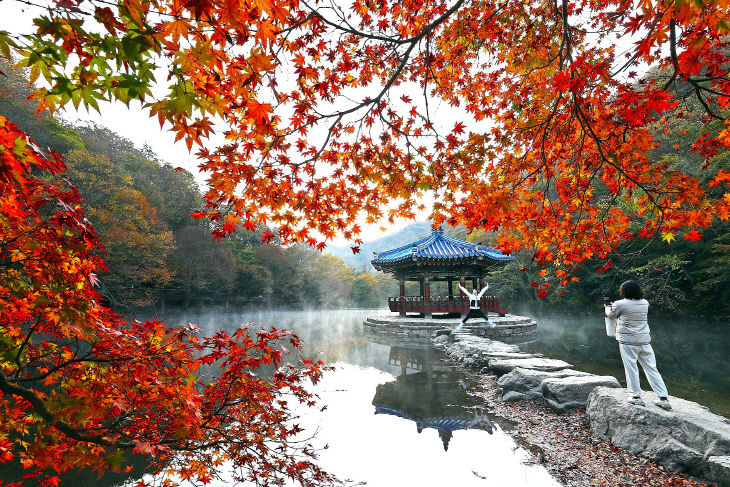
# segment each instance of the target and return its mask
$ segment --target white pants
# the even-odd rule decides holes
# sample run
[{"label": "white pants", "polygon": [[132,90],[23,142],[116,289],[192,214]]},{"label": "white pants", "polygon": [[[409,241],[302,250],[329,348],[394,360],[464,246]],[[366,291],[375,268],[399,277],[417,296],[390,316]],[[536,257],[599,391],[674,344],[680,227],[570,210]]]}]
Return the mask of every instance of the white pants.
[{"label": "white pants", "polygon": [[659,397],[667,397],[668,395],[666,387],[660,374],[657,369],[655,355],[651,345],[633,345],[620,343],[619,348],[625,371],[627,386],[630,396],[640,396],[641,392],[638,366],[637,362],[641,365],[652,389]]}]

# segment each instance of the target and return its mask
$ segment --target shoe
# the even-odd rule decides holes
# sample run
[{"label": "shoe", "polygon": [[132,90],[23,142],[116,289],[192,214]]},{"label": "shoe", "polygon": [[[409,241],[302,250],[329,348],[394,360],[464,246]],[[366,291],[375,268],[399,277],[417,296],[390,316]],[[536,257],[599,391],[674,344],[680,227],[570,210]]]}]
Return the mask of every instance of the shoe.
[{"label": "shoe", "polygon": [[655,401],[654,400],[654,404],[660,408],[669,411],[673,410],[672,409],[672,407],[667,398],[661,398]]},{"label": "shoe", "polygon": [[628,403],[631,404],[638,406],[645,406],[645,404],[641,397],[637,397],[639,396],[635,397],[629,398]]}]

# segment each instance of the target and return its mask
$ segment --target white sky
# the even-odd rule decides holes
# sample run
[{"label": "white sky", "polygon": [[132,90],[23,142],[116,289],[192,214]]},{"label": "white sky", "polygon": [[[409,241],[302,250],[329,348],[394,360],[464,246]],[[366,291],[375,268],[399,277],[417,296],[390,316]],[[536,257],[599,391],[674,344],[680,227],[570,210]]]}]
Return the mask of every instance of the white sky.
[{"label": "white sky", "polygon": [[[176,167],[180,166],[194,174],[200,186],[204,190],[207,176],[198,170],[198,160],[194,154],[189,152],[184,142],[174,143],[174,135],[165,128],[161,129],[156,118],[150,118],[137,102],[131,104],[129,108],[120,102],[100,104],[101,114],[94,111],[88,112],[83,109],[77,112],[70,104],[58,117],[71,121],[91,121],[104,126],[131,140],[140,148],[146,143],[165,161]],[[0,1],[0,29],[19,34],[35,31],[31,20],[43,12],[40,8],[28,6],[12,0]],[[363,232],[361,237],[365,241],[370,241],[381,237],[386,233],[396,232],[413,221],[400,219],[389,225],[385,219],[373,225],[366,224],[364,220],[359,222]],[[455,121],[461,118],[454,107],[444,107],[432,106],[435,120],[451,127]],[[328,246],[339,246],[347,243],[344,239],[338,238],[332,242],[328,242]],[[210,148],[223,138],[215,135],[206,145]],[[427,219],[429,211],[418,212],[417,220],[423,221]],[[165,86],[165,71],[161,69],[161,85]],[[431,197],[426,197],[424,202],[428,208],[432,202]],[[484,127],[475,127],[471,122],[467,130],[477,130]],[[384,233],[378,229],[384,225],[388,230]],[[399,88],[407,92],[407,85]],[[624,40],[628,48],[631,43]]]},{"label": "white sky", "polygon": [[[134,142],[138,149],[147,144],[165,161],[176,167],[182,167],[194,174],[201,189],[205,189],[207,176],[198,169],[199,160],[195,155],[195,146],[192,153],[188,151],[183,141],[174,142],[174,135],[165,128],[160,128],[157,118],[151,118],[138,102],[131,103],[129,108],[120,102],[112,103],[100,103],[101,115],[93,110],[89,112],[82,108],[76,111],[71,104],[55,114],[59,118],[73,122],[90,121],[104,126]],[[43,13],[42,9],[32,7],[11,1],[0,1],[0,29],[17,34],[26,33],[34,31],[33,18]],[[363,220],[360,224],[363,231],[361,236],[365,242],[382,237],[387,233],[397,232],[414,221],[399,219],[393,224],[389,224],[385,221],[368,226]],[[333,241],[328,242],[328,246],[341,246],[348,243],[342,238],[337,238]],[[423,220],[427,219],[428,212],[421,212],[418,219]],[[379,231],[380,226],[388,227],[386,233]],[[215,135],[211,142],[215,143]],[[165,79],[164,74],[161,79]]]}]

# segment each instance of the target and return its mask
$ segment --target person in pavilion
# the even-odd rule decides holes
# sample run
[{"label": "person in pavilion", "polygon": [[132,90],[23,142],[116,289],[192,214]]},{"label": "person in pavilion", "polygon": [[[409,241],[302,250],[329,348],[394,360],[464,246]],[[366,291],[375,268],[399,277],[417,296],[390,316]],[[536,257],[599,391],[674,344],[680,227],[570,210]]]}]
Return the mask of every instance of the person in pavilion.
[{"label": "person in pavilion", "polygon": [[470,318],[482,318],[486,320],[490,327],[494,328],[497,325],[489,319],[481,310],[480,301],[481,298],[489,287],[488,283],[479,293],[475,288],[471,293],[459,284],[459,287],[464,294],[469,298],[470,309],[468,313],[457,328],[458,331]]}]

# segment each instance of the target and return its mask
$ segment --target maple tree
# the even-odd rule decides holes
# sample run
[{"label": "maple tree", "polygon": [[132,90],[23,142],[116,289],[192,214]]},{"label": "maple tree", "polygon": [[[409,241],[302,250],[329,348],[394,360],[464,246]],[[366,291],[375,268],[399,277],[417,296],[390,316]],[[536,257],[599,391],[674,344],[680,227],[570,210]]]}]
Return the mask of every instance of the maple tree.
[{"label": "maple tree", "polygon": [[57,155],[46,156],[5,118],[0,116],[0,332],[0,463],[18,459],[31,477],[40,476],[44,486],[55,485],[60,474],[82,465],[98,471],[124,468],[125,451],[147,455],[153,472],[160,475],[164,485],[173,485],[172,471],[178,480],[210,481],[224,467],[232,471],[233,478],[251,480],[257,485],[267,485],[291,478],[304,485],[322,485],[334,480],[313,463],[314,450],[297,436],[301,429],[292,422],[290,408],[293,403],[315,404],[313,396],[305,389],[306,381],[319,379],[322,365],[299,358],[299,366],[288,364],[279,343],[286,341],[299,350],[299,339],[288,331],[274,329],[255,331],[242,327],[231,335],[221,331],[210,337],[199,337],[195,325],[170,327],[159,321],[126,321],[101,304],[102,298],[94,288],[104,264],[95,250],[101,246],[93,225],[85,218],[78,191],[59,175],[65,167]]},{"label": "maple tree", "polygon": [[[656,144],[647,125],[664,121],[678,100],[671,87],[682,81],[703,105],[706,128],[692,147],[709,161],[730,143],[724,112],[728,102],[728,1],[718,0],[690,2],[605,0],[523,2],[357,0],[346,6],[337,2],[289,0],[211,1],[127,0],[114,5],[78,0],[48,2],[49,10],[36,18],[37,32],[22,35],[0,34],[0,48],[21,57],[18,65],[30,68],[31,80],[46,80],[34,95],[41,107],[53,110],[68,103],[97,107],[99,99],[138,100],[190,146],[200,145],[201,169],[210,171],[209,208],[197,215],[218,222],[217,237],[268,222],[276,226],[284,242],[301,241],[322,247],[337,231],[359,245],[360,223],[413,215],[427,193],[433,197],[433,221],[500,231],[499,245],[506,251],[529,247],[537,264],[554,266],[552,276],[565,286],[574,267],[587,259],[606,259],[619,242],[636,237],[699,239],[714,219],[727,220],[730,197],[717,186],[728,183],[728,173],[720,171],[707,187],[671,165],[653,162],[647,154]],[[166,93],[152,95],[156,65],[162,58],[170,82]],[[215,149],[204,143],[220,119],[228,141]],[[647,74],[649,68],[662,70],[659,78]]]},{"label": "maple tree", "polygon": [[[610,253],[620,242],[637,237],[697,240],[714,220],[728,220],[730,172],[713,166],[713,158],[730,144],[725,112],[728,105],[728,1],[586,0],[484,2],[480,0],[354,0],[350,5],[316,0],[120,0],[50,0],[35,19],[35,33],[0,32],[0,53],[29,70],[39,108],[54,111],[68,104],[98,108],[100,100],[139,101],[191,148],[197,144],[203,170],[210,171],[207,209],[196,214],[218,223],[217,237],[271,223],[283,242],[301,241],[321,248],[338,232],[359,245],[360,218],[367,222],[413,216],[427,194],[433,196],[433,220],[499,232],[499,246],[506,251],[529,247],[536,264],[555,267],[550,275],[566,286],[576,265],[589,259],[606,259],[599,271],[611,265]],[[0,451],[6,460],[17,443],[29,468],[64,470],[74,462],[100,467],[118,461],[108,449],[129,449],[156,454],[182,475],[205,479],[223,457],[276,475],[280,465],[257,432],[271,431],[275,441],[287,439],[284,405],[272,401],[271,394],[299,382],[294,371],[271,383],[236,372],[281,358],[269,342],[284,333],[271,331],[252,341],[245,333],[199,339],[187,328],[170,329],[157,322],[127,323],[100,306],[91,286],[93,272],[103,264],[89,253],[99,242],[80,210],[75,190],[37,180],[30,168],[56,173],[61,162],[40,156],[5,119],[2,125],[3,299]],[[648,126],[694,115],[672,111],[678,100],[671,88],[681,82],[704,108],[699,120],[707,125],[692,145],[712,174],[705,183],[670,164],[652,161],[648,153],[657,145]],[[223,374],[207,386],[188,374],[225,357]],[[325,475],[309,463],[289,463],[286,474],[319,480]],[[218,147],[205,146],[218,121],[225,128],[226,142]],[[153,399],[135,404],[126,397],[130,390]],[[551,282],[533,283],[541,296],[547,295]],[[305,364],[306,374],[318,377],[317,364]],[[223,401],[231,412],[222,417],[216,401]],[[63,203],[55,213],[44,214],[43,207]],[[308,401],[306,393],[294,386],[295,397]],[[168,89],[152,93],[166,79]],[[235,396],[220,396],[227,386]]]}]

